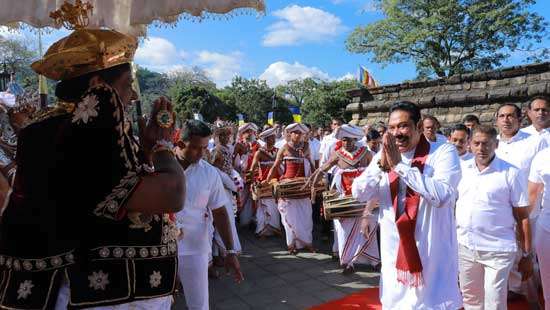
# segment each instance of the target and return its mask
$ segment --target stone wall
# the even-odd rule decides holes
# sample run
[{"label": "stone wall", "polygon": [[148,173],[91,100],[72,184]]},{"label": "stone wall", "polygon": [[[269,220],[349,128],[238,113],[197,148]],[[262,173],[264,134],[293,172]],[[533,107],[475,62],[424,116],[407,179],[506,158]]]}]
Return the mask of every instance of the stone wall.
[{"label": "stone wall", "polygon": [[422,109],[423,114],[429,114],[437,117],[443,126],[448,126],[462,121],[463,117],[468,114],[473,114],[479,117],[482,123],[492,123],[498,106],[505,102],[512,102],[523,108],[532,96],[550,94],[550,62],[545,63],[511,67],[497,70],[456,75],[443,79],[388,85],[370,89],[363,88],[347,91],[352,99],[346,110],[352,113],[352,124],[363,125],[367,123],[371,124],[378,121],[387,121],[389,107],[394,101],[407,100],[418,104]]}]

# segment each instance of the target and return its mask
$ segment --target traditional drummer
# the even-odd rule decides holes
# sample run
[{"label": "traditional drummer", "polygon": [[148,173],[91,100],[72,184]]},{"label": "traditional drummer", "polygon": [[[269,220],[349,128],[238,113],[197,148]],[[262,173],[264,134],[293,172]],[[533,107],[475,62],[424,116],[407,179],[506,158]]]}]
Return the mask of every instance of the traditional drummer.
[{"label": "traditional drummer", "polygon": [[[289,136],[289,141],[278,151],[276,160],[270,170],[268,175],[264,181],[270,180],[283,163],[284,171],[280,179],[281,183],[289,180],[298,179],[302,179],[310,175],[313,164],[311,160],[308,143],[304,142],[303,136],[308,132],[308,128],[304,125],[300,123],[292,123],[286,127],[286,131]],[[304,248],[314,252],[312,244],[312,231],[313,227],[312,218],[312,207],[310,197],[303,198],[281,198],[278,202],[278,207],[286,233],[286,240],[289,252],[292,254],[296,254],[298,250]],[[299,191],[301,186],[297,185]]]},{"label": "traditional drummer", "polygon": [[240,226],[245,226],[251,224],[254,217],[254,212],[253,203],[250,191],[250,187],[253,181],[251,175],[246,173],[250,170],[254,153],[258,150],[260,146],[256,139],[256,134],[259,128],[253,123],[246,123],[238,127],[238,140],[234,149],[234,161],[235,169],[240,172],[245,182],[245,186],[240,194],[242,205],[239,214],[239,222]]},{"label": "traditional drummer", "polygon": [[[255,153],[250,171],[254,173],[255,181],[258,185],[255,187],[258,192],[263,185],[259,185],[264,181],[268,182],[272,180],[267,178],[268,174],[276,159],[278,149],[274,147],[276,140],[276,128],[270,128],[260,133],[259,137],[266,145],[259,148],[258,152]],[[273,197],[261,197],[260,192],[255,195],[258,197],[256,215],[257,224],[256,229],[256,234],[261,237],[269,236],[274,234],[281,235],[280,216],[276,202]],[[271,177],[273,179],[279,179],[279,170],[275,169]],[[271,187],[264,183],[263,187]]]},{"label": "traditional drummer", "polygon": [[[373,155],[366,147],[358,145],[357,140],[364,136],[362,128],[346,124],[337,129],[334,137],[343,144],[333,152],[327,161],[318,169],[313,174],[310,179],[310,182],[316,182],[321,175],[336,166],[332,183],[331,188],[339,193],[340,197],[347,197],[351,196],[351,188],[354,179],[359,176],[368,165],[372,159]],[[356,217],[335,219],[334,224],[336,235],[336,242],[340,259],[340,264],[344,269],[344,273],[352,273],[354,270],[354,263],[366,263],[372,265],[376,265],[380,262],[376,234],[376,222],[375,217],[370,217],[368,235],[365,236],[361,231],[361,219],[362,215]]]}]

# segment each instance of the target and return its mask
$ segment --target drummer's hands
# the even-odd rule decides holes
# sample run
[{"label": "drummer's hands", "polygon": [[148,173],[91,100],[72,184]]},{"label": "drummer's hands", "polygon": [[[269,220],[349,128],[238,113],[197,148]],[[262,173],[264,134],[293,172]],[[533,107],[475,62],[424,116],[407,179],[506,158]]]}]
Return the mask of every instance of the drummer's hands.
[{"label": "drummer's hands", "polygon": [[242,282],[244,279],[243,273],[241,272],[239,260],[235,254],[228,254],[225,258],[225,266],[226,274],[229,274],[231,269],[232,271],[233,269],[235,282],[238,283]]},{"label": "drummer's hands", "polygon": [[174,130],[174,124],[168,128],[161,128],[157,122],[157,116],[159,112],[166,110],[171,113],[175,124],[175,115],[172,104],[169,100],[164,97],[161,97],[154,101],[151,114],[147,122],[141,115],[138,120],[140,142],[147,159],[151,160],[151,151],[157,142],[161,140],[172,141]]}]

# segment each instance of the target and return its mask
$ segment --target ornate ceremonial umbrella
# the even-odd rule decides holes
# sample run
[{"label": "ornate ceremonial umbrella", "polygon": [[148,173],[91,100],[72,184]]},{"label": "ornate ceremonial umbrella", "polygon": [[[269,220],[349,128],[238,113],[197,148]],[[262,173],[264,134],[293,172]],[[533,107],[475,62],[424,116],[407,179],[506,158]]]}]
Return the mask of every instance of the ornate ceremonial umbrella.
[{"label": "ornate ceremonial umbrella", "polygon": [[[264,0],[87,0],[93,7],[93,13],[89,21],[89,27],[104,27],[135,36],[145,35],[147,25],[158,22],[163,23],[173,23],[182,18],[200,20],[204,18],[216,18],[250,11],[262,14],[265,10]],[[0,25],[12,25],[22,23],[37,28],[42,28],[46,27],[59,28],[50,17],[50,12],[57,10],[66,1],[62,0],[0,0]],[[68,1],[74,4],[74,0]]]}]

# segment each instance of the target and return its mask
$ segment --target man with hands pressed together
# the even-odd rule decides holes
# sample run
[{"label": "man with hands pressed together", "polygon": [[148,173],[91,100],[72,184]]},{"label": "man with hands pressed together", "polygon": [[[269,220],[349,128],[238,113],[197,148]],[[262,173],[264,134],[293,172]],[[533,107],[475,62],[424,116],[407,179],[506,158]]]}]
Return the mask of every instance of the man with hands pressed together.
[{"label": "man with hands pressed together", "polygon": [[378,200],[380,209],[379,218],[382,266],[381,273],[380,299],[384,309],[458,309],[463,306],[457,281],[458,276],[456,231],[453,212],[456,195],[456,188],[461,176],[459,156],[454,146],[447,143],[429,143],[422,133],[420,109],[412,102],[396,102],[390,108],[388,131],[384,134],[382,150],[374,157],[372,162],[362,175],[355,179],[352,188],[353,196],[362,201],[369,202]]}]

